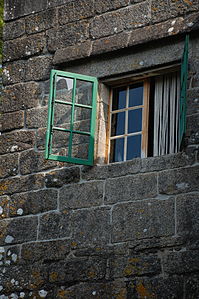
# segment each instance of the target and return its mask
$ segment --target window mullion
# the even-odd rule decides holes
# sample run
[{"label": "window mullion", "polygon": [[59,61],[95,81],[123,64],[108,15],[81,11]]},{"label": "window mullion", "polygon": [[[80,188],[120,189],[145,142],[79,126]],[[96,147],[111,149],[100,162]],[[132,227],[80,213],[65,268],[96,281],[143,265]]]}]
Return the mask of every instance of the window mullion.
[{"label": "window mullion", "polygon": [[[128,133],[128,112],[129,96],[129,87],[128,85],[126,92],[126,104],[125,119],[125,135],[129,134]],[[124,161],[126,161],[127,151],[127,136],[125,136],[124,139]]]},{"label": "window mullion", "polygon": [[71,115],[70,130],[69,146],[68,152],[68,156],[71,157],[72,149],[72,142],[73,134],[72,134],[74,123],[74,116],[75,104],[76,88],[76,78],[74,78],[73,90],[72,99],[72,106]]}]

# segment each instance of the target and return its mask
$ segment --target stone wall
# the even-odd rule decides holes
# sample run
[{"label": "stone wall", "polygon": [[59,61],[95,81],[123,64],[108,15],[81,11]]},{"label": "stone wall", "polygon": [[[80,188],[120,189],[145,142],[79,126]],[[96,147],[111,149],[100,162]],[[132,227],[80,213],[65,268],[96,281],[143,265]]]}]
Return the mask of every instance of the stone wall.
[{"label": "stone wall", "polygon": [[[5,0],[4,55],[4,93],[1,100],[0,173],[0,298],[44,298],[55,299],[67,298],[130,299],[143,298],[170,299],[197,299],[199,295],[199,256],[198,235],[199,219],[198,214],[199,188],[198,155],[199,134],[198,130],[199,108],[199,40],[198,36],[199,4],[198,0],[170,0],[166,1],[154,0],[100,0],[53,0]],[[97,76],[102,88],[106,78],[121,74],[132,73],[178,62],[182,55],[185,32],[190,32],[189,71],[187,122],[187,131],[182,152],[171,155],[141,159],[107,165],[96,165],[92,167],[81,166],[44,160],[44,152],[50,69],[53,68]],[[98,110],[98,122],[102,120]]]}]

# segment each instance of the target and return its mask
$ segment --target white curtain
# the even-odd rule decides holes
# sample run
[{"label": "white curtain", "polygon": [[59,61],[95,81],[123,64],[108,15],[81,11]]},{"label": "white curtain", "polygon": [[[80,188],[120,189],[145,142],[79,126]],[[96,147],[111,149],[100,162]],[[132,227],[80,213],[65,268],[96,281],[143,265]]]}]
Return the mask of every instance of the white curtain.
[{"label": "white curtain", "polygon": [[171,74],[157,77],[155,80],[155,85],[154,108],[154,138],[153,155],[158,156],[172,153],[176,153],[178,150],[178,136],[179,110],[180,88],[180,77],[178,73],[173,73]]}]

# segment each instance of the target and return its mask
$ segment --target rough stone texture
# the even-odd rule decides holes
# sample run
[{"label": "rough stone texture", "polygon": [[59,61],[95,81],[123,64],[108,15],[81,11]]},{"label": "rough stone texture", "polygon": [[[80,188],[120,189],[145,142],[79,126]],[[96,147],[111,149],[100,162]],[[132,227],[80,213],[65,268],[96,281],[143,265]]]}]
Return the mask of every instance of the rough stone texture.
[{"label": "rough stone texture", "polygon": [[55,54],[54,56],[53,63],[56,64],[74,60],[82,58],[90,55],[91,47],[91,43],[89,40],[78,45],[73,46],[69,46],[65,48],[58,49]]},{"label": "rough stone texture", "polygon": [[43,52],[46,42],[45,38],[43,34],[39,34],[29,37],[25,37],[18,39],[13,40],[15,41],[5,41],[3,47],[4,47],[3,52],[4,52],[3,59],[5,61],[9,61],[13,60],[22,59],[22,58],[40,54]]},{"label": "rough stone texture", "polygon": [[58,16],[59,24],[63,25],[65,24],[86,18],[91,17],[94,15],[94,1],[92,0],[78,0],[74,1],[71,1],[67,3],[66,4],[64,7],[60,7],[58,10]]},{"label": "rough stone texture", "polygon": [[193,191],[198,191],[199,186],[198,183],[199,175],[198,166],[193,167],[183,168],[180,169],[168,171],[164,171],[159,174],[159,192],[163,194],[172,194],[183,193]]},{"label": "rough stone texture", "polygon": [[0,129],[2,132],[5,131],[9,131],[13,129],[19,129],[23,127],[24,125],[24,112],[22,111],[19,111],[15,112],[3,114],[0,115]]},{"label": "rough stone texture", "polygon": [[56,235],[56,239],[69,237],[71,233],[71,220],[70,222],[71,215],[67,211],[64,213],[54,212],[46,214],[40,217],[39,236],[39,240],[45,240],[54,239]]},{"label": "rough stone texture", "polygon": [[106,183],[105,190],[106,193],[105,198],[105,202],[109,204],[111,204],[123,201],[132,201],[140,199],[149,198],[155,197],[157,194],[157,175],[155,174],[145,174],[143,175],[139,175],[124,177],[117,179],[108,179]]},{"label": "rough stone texture", "polygon": [[3,112],[7,112],[19,110],[23,110],[27,108],[31,108],[37,106],[39,102],[39,98],[40,90],[39,85],[35,82],[31,82],[29,83],[21,84],[17,84],[13,86],[6,87],[3,92],[3,97],[1,103],[1,111]]},{"label": "rough stone texture", "polygon": [[17,154],[13,154],[11,155],[6,155],[0,156],[0,178],[5,178],[10,176],[14,176],[18,174],[18,161],[19,155]]},{"label": "rough stone texture", "polygon": [[73,232],[72,239],[75,244],[79,247],[91,245],[96,245],[101,246],[108,243],[110,239],[110,221],[109,216],[110,210],[106,208],[98,208],[94,209],[77,210],[73,212],[72,219],[72,224]]},{"label": "rough stone texture", "polygon": [[114,206],[112,214],[113,227],[112,232],[112,242],[122,242],[130,240],[162,236],[166,236],[174,234],[174,199],[169,199],[167,200],[149,200],[137,202],[129,203],[125,203]]},{"label": "rough stone texture", "polygon": [[60,209],[75,208],[85,208],[94,206],[98,206],[103,204],[103,182],[96,181],[96,182],[87,183],[83,183],[77,186],[78,185],[74,185],[63,187],[60,192],[60,198],[59,196],[60,204]]},{"label": "rough stone texture", "polygon": [[47,31],[48,41],[47,47],[50,52],[55,52],[57,49],[62,48],[73,45],[77,43],[85,41],[88,37],[88,29],[89,23],[86,21],[82,21],[80,22],[72,23],[59,27],[59,30],[51,29]]},{"label": "rough stone texture", "polygon": [[12,194],[16,193],[29,191],[33,190],[42,189],[44,186],[44,175],[42,174],[38,174],[36,175],[26,176],[22,176],[14,178],[8,178],[0,181],[0,195],[8,194]]},{"label": "rough stone texture", "polygon": [[25,215],[37,214],[57,209],[57,191],[52,189],[53,190],[50,189],[46,190],[40,190],[38,191],[25,193],[15,194],[12,195],[9,202],[9,216],[12,217],[20,216]]},{"label": "rough stone texture", "polygon": [[[31,15],[25,18],[26,33],[29,34],[37,33],[51,28],[55,26],[56,24],[56,10],[54,9],[48,9],[46,11]],[[50,19],[50,23],[49,21]]]},{"label": "rough stone texture", "polygon": [[0,136],[0,152],[1,154],[10,153],[21,151],[28,149],[33,147],[34,143],[34,139],[35,133],[31,131],[27,131],[23,130],[25,131],[18,131],[10,133],[5,133],[1,135]]},{"label": "rough stone texture", "polygon": [[74,182],[79,182],[80,178],[80,171],[79,167],[70,167],[72,168],[67,168],[53,171],[46,174],[45,179],[45,183],[47,188],[53,187],[57,188],[61,187],[65,184],[76,183]]},{"label": "rough stone texture", "polygon": [[24,19],[20,19],[12,22],[6,23],[5,24],[3,30],[3,34],[4,40],[8,40],[17,38],[25,34],[25,24]]},{"label": "rough stone texture", "polygon": [[0,223],[1,229],[0,244],[2,245],[13,244],[17,244],[26,242],[34,240],[36,240],[37,234],[37,227],[38,221],[37,217],[30,217],[28,218],[22,218],[10,220],[1,220]]},{"label": "rough stone texture", "polygon": [[[199,0],[166,0],[90,0],[34,0],[5,0],[4,55],[3,94],[1,100],[1,129],[5,131],[0,137],[0,151],[1,155],[0,176],[0,299],[31,298],[61,299],[65,298],[132,299],[150,298],[163,299],[196,299],[199,293],[198,242],[198,165],[199,159],[198,136],[199,41],[198,37],[199,23]],[[110,84],[118,76],[129,75],[129,82],[135,73],[148,71],[168,65],[172,65],[181,61],[184,44],[184,35],[190,31],[189,60],[189,73],[187,111],[187,130],[180,153],[156,157],[152,157],[107,165],[83,166],[75,166],[74,164],[45,160],[44,155],[48,98],[50,90],[49,85],[49,75],[52,68],[85,75],[96,76],[99,80],[99,96],[97,100],[98,118],[95,145],[100,153],[95,163],[103,163],[106,143],[105,138],[107,126]],[[75,140],[76,150],[84,150],[87,145]]]}]

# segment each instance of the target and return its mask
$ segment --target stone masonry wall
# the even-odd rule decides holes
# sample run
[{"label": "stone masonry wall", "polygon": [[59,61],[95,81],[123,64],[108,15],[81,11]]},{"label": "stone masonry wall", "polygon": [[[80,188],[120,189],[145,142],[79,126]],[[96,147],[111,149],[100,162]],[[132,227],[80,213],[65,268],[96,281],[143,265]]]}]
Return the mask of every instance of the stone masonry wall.
[{"label": "stone masonry wall", "polygon": [[[198,36],[199,20],[199,0],[99,0],[34,0],[5,0],[4,53],[4,89],[1,101],[0,174],[0,299],[34,298],[62,299],[60,298],[138,299],[199,299],[199,246],[198,242],[199,226],[198,208],[199,200],[199,174],[198,170],[199,152],[199,40]],[[92,167],[80,166],[52,161],[45,161],[44,156],[45,134],[47,119],[47,106],[49,91],[49,75],[52,68],[77,72],[97,76],[102,83],[103,78],[176,62],[182,57],[184,34],[190,31],[189,74],[187,118],[187,130],[182,152],[171,155],[141,159],[107,165],[96,165]],[[102,116],[99,110],[98,122]]]}]

